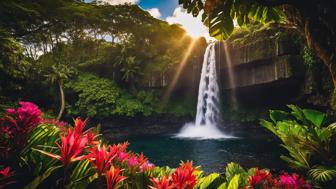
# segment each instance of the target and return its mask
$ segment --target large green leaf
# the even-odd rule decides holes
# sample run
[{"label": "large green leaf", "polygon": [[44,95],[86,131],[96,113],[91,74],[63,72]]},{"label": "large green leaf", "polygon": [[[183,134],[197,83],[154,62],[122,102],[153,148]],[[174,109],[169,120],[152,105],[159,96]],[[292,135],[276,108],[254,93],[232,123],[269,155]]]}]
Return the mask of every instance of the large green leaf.
[{"label": "large green leaf", "polygon": [[[264,6],[256,1],[242,0],[224,0],[226,1],[208,0],[204,1],[198,0],[179,0],[179,4],[182,4],[183,8],[187,9],[187,13],[192,13],[195,17],[199,15],[199,13],[203,12],[202,19],[205,25],[209,27],[209,32],[210,36],[214,37],[219,40],[227,39],[232,32],[234,27],[233,20],[237,20],[238,25],[241,26],[248,24],[250,19],[260,22],[264,23],[272,21],[276,21],[277,22],[281,21],[284,16],[280,8],[276,7],[270,7]],[[204,6],[203,1],[205,4]]]},{"label": "large green leaf", "polygon": [[310,109],[303,109],[303,113],[306,119],[310,121],[310,122],[314,124],[314,126],[319,127],[321,127],[324,122],[326,118],[326,115],[323,113],[322,112]]},{"label": "large green leaf", "polygon": [[233,19],[230,14],[230,13],[232,6],[232,0],[228,0],[221,6],[217,8],[212,12],[210,13],[209,18],[209,32],[210,36],[214,37],[219,40],[227,39],[230,35],[232,32],[234,28]]},{"label": "large green leaf", "polygon": [[213,173],[203,178],[201,178],[198,185],[200,185],[196,188],[203,189],[207,189],[218,188],[221,183],[222,185],[222,180],[220,176],[221,175],[217,173]]},{"label": "large green leaf", "polygon": [[278,121],[288,120],[290,117],[290,116],[287,112],[279,110],[270,110],[270,117],[271,119],[274,123]]},{"label": "large green leaf", "polygon": [[226,188],[229,189],[239,189],[239,185],[240,175],[235,175],[231,180],[229,183],[228,187]]}]

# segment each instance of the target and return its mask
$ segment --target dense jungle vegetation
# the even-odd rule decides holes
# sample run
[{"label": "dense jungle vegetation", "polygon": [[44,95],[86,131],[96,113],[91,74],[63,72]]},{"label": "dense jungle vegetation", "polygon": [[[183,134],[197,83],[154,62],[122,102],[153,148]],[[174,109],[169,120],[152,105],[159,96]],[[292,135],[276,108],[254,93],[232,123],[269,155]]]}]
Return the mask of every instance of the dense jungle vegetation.
[{"label": "dense jungle vegetation", "polygon": [[[48,113],[56,115],[61,118],[64,110],[72,115],[79,115],[99,119],[106,118],[113,115],[122,117],[147,116],[155,116],[166,114],[177,116],[190,116],[194,112],[173,102],[158,103],[165,94],[161,89],[167,85],[167,81],[180,64],[192,40],[180,26],[172,25],[154,18],[136,5],[98,6],[94,3],[86,3],[79,1],[2,1],[0,5],[0,33],[1,37],[0,50],[0,68],[1,76],[0,91],[2,105],[24,99],[41,104]],[[200,38],[192,50],[192,56],[187,60],[191,63],[201,61],[205,45],[205,39]]]}]

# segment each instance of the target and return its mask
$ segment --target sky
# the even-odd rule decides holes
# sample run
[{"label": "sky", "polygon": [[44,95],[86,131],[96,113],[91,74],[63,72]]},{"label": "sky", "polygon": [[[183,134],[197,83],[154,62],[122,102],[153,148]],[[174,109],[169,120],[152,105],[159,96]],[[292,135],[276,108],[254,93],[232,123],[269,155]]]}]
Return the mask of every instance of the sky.
[{"label": "sky", "polygon": [[[193,37],[198,37],[202,36],[208,39],[210,38],[208,33],[208,29],[202,24],[201,19],[201,15],[195,19],[191,14],[186,13],[184,9],[178,5],[178,0],[97,0],[95,1],[100,2],[107,3],[113,5],[129,3],[134,4],[138,4],[142,8],[150,13],[154,17],[166,21],[170,24],[180,24],[187,32],[187,33]],[[93,0],[85,0],[87,3]]]}]

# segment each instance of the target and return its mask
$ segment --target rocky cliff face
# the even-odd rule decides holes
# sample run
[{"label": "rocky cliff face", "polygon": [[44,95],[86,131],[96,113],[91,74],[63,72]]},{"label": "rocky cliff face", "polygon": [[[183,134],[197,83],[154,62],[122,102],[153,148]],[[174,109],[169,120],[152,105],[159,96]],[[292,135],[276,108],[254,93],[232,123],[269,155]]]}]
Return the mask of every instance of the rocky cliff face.
[{"label": "rocky cliff face", "polygon": [[300,50],[293,36],[284,35],[280,32],[295,32],[293,31],[272,31],[266,30],[264,31],[260,31],[252,37],[243,37],[229,40],[225,42],[221,42],[217,43],[218,61],[219,72],[221,76],[222,89],[229,89],[247,87],[268,84],[274,82],[288,80],[289,83],[291,78],[296,77],[292,67],[298,66],[302,62],[300,56]]},{"label": "rocky cliff face", "polygon": [[287,104],[293,103],[298,104],[304,94],[305,76],[305,68],[302,57],[302,42],[296,31],[292,29],[277,27],[271,27],[260,29],[251,29],[244,34],[234,35],[224,42],[217,42],[216,46],[218,74],[220,75],[220,85],[222,97],[222,106],[223,120],[230,122],[254,122],[266,115],[269,109],[282,109]]}]

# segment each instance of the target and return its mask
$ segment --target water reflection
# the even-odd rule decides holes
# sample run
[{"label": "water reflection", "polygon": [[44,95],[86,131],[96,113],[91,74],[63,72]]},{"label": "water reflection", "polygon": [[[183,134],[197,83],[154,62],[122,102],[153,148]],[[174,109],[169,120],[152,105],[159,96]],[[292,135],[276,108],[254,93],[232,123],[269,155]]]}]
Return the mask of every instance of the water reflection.
[{"label": "water reflection", "polygon": [[226,164],[233,161],[241,164],[247,167],[268,167],[272,169],[283,169],[285,166],[279,158],[281,151],[278,144],[272,141],[268,141],[260,139],[245,138],[214,140],[189,140],[173,138],[170,136],[157,136],[155,137],[146,137],[129,139],[131,150],[137,152],[144,152],[150,159],[154,163],[161,166],[167,166],[176,167],[181,161],[193,160],[195,165],[200,165],[208,173],[214,171],[223,172]]}]

